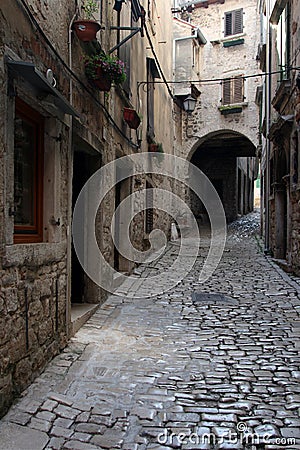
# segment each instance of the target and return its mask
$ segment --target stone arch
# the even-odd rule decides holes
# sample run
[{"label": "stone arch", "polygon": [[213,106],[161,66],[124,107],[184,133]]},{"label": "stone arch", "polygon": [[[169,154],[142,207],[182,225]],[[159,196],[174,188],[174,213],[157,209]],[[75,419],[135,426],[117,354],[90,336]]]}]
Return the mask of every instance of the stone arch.
[{"label": "stone arch", "polygon": [[[228,223],[234,220],[240,215],[245,214],[253,210],[253,198],[254,179],[256,176],[258,162],[256,156],[256,147],[250,139],[242,133],[235,130],[225,129],[221,129],[206,134],[194,141],[187,156],[188,160],[201,169],[210,180],[218,193],[223,205]],[[196,218],[203,222],[207,220],[206,211],[203,204],[190,192],[190,198],[191,208]]]},{"label": "stone arch", "polygon": [[186,155],[187,160],[191,161],[194,154],[199,148],[203,146],[210,141],[216,139],[226,139],[226,136],[231,139],[234,139],[235,136],[239,143],[242,139],[247,146],[250,154],[244,156],[256,156],[256,145],[257,143],[255,138],[255,145],[252,139],[251,133],[246,133],[231,129],[218,129],[205,134],[202,136],[195,136],[195,139],[191,142]]}]

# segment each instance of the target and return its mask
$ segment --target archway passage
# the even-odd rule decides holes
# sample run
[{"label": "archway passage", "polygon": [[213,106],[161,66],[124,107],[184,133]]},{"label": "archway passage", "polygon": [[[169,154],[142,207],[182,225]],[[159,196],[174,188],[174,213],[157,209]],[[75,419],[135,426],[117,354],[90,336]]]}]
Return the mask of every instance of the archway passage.
[{"label": "archway passage", "polygon": [[[254,181],[257,176],[258,168],[258,162],[256,156],[256,148],[252,142],[245,136],[236,132],[224,130],[205,136],[196,148],[191,158],[191,163],[197,166],[210,180],[218,193],[223,205],[225,211],[227,222],[231,222],[241,215],[246,214],[253,210],[254,196]],[[191,192],[191,208],[196,218],[201,222],[207,222],[208,220],[204,206],[198,198]]]}]

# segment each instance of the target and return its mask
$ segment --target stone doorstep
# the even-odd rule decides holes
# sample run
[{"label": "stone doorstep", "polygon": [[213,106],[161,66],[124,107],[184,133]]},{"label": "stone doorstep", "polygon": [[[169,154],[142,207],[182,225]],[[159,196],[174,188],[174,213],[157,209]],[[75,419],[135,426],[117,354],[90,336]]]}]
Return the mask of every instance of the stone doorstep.
[{"label": "stone doorstep", "polygon": [[93,304],[81,303],[83,304],[77,303],[73,303],[71,306],[71,314],[72,332],[72,336],[76,335],[75,334],[88,320],[96,311],[100,305],[101,304]]},{"label": "stone doorstep", "polygon": [[43,449],[47,444],[49,439],[47,433],[36,430],[31,428],[9,423],[4,423],[0,425],[0,450],[24,450]]}]

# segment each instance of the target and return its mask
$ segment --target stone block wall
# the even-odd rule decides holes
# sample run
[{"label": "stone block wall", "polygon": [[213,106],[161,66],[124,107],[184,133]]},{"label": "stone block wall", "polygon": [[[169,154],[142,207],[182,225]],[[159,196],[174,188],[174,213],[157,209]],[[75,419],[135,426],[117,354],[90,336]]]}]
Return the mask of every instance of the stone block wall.
[{"label": "stone block wall", "polygon": [[293,271],[300,277],[300,207],[299,209],[300,201],[300,191],[298,190],[295,192],[293,192],[290,198],[291,202],[291,223],[290,246],[290,263]]},{"label": "stone block wall", "polygon": [[66,343],[66,263],[59,260],[38,266],[4,266],[0,272],[1,281],[0,308],[0,357],[1,361],[0,384],[0,412],[4,414],[13,397],[17,395],[39,374],[47,362],[63,348]]}]

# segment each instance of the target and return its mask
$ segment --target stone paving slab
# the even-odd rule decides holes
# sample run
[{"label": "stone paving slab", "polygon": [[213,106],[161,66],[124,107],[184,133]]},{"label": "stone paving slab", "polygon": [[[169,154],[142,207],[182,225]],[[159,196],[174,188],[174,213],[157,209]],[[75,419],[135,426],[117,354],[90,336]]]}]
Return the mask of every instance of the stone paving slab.
[{"label": "stone paving slab", "polygon": [[[155,449],[263,449],[300,449],[300,348],[299,343],[300,321],[299,280],[286,274],[261,253],[256,237],[250,233],[245,219],[231,228],[223,257],[214,275],[203,286],[198,279],[209,245],[209,238],[204,234],[201,251],[193,270],[187,277],[170,291],[152,298],[128,298],[126,285],[121,287],[122,296],[112,295],[70,342],[66,349],[49,364],[44,372],[25,392],[0,423],[0,449],[23,449],[30,442],[30,450],[55,449],[89,450],[98,449],[146,450]],[[178,244],[170,244],[164,258],[138,268],[137,276],[149,276],[169,267],[178,253]],[[214,301],[197,301],[194,292],[213,294]],[[143,284],[139,281],[130,288],[146,294]]]}]

